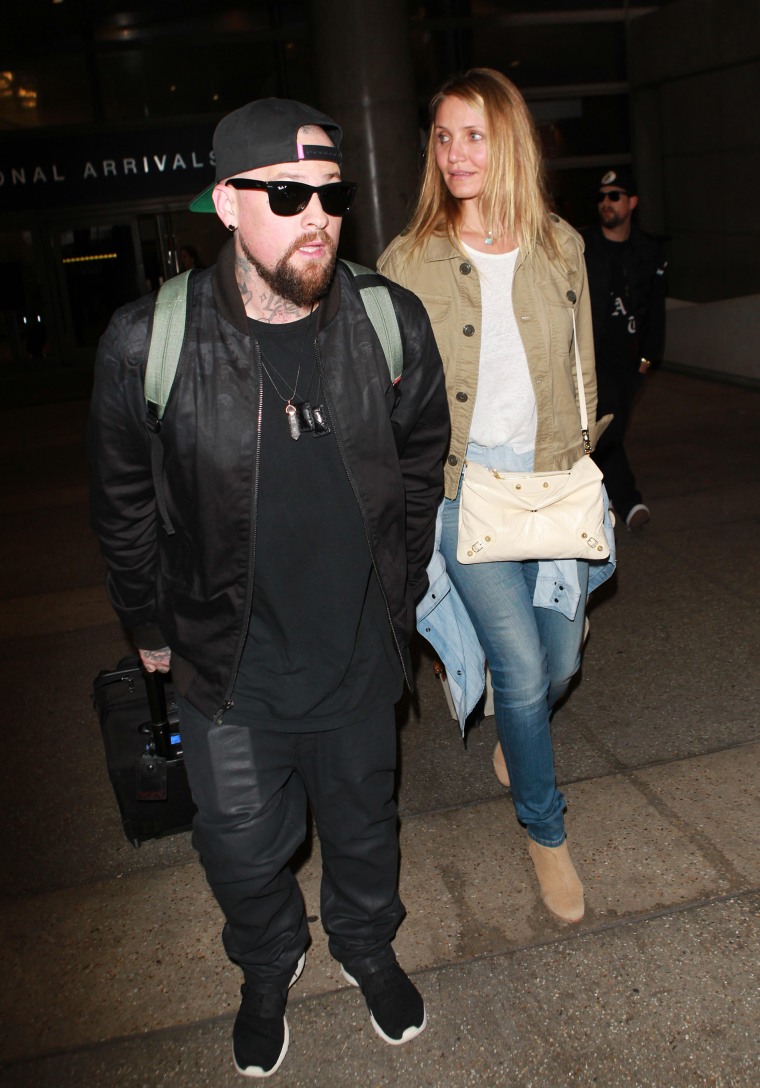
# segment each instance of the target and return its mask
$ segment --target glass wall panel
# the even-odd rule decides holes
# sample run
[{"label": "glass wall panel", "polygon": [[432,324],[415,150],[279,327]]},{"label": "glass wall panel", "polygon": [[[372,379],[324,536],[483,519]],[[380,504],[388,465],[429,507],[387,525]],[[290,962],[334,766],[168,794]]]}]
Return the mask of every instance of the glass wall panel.
[{"label": "glass wall panel", "polygon": [[98,57],[99,76],[105,117],[110,122],[229,111],[257,97],[280,93],[277,75],[277,42],[221,43],[212,47],[184,43],[180,41],[136,49],[101,52]]},{"label": "glass wall panel", "polygon": [[7,70],[0,72],[0,129],[14,130],[92,121],[93,116],[92,99],[84,51],[71,54],[63,52],[26,62],[20,66],[10,65]]},{"label": "glass wall panel", "polygon": [[115,309],[139,296],[145,289],[138,270],[132,226],[129,222],[96,224],[60,230],[57,240],[71,325],[70,333],[75,348],[95,348]]},{"label": "glass wall panel", "polygon": [[529,100],[528,103],[541,135],[544,154],[547,160],[616,153],[629,148],[630,142],[629,104],[627,96],[619,94],[581,97],[570,97],[548,100]]},{"label": "glass wall panel", "polygon": [[49,328],[51,323],[40,284],[31,231],[21,230],[0,232],[0,376],[12,370],[22,370],[43,365],[50,351]]}]

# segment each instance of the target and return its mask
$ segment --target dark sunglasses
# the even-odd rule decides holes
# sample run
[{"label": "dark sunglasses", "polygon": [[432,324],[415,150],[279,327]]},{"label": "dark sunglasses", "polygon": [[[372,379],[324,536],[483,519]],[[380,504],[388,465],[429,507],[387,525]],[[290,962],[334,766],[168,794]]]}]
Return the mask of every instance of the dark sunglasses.
[{"label": "dark sunglasses", "polygon": [[261,190],[267,192],[271,211],[276,215],[286,217],[297,215],[307,207],[313,195],[317,194],[323,211],[330,216],[341,217],[348,213],[357,189],[357,184],[348,182],[338,182],[315,186],[293,181],[263,181],[245,178],[230,178],[225,183],[239,190]]},{"label": "dark sunglasses", "polygon": [[627,192],[620,190],[612,190],[614,191],[604,192],[600,191],[597,195],[597,202],[601,203],[606,199],[613,203],[617,203],[622,196],[630,196]]}]

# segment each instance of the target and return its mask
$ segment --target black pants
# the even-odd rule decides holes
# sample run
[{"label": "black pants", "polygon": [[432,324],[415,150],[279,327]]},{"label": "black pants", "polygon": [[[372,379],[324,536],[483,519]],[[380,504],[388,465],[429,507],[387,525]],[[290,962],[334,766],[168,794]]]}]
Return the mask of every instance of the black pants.
[{"label": "black pants", "polygon": [[630,361],[617,367],[597,367],[598,397],[597,419],[610,412],[615,416],[601,437],[592,457],[604,476],[604,482],[611,502],[618,516],[624,521],[633,507],[643,501],[627,457],[624,442],[634,402],[641,385],[641,376],[632,367]]},{"label": "black pants", "polygon": [[248,981],[259,988],[280,986],[288,979],[309,938],[302,896],[289,862],[307,835],[307,798],[315,819],[322,855],[321,914],[331,953],[354,976],[395,962],[391,942],[405,912],[398,894],[398,831],[395,798],[396,730],[393,706],[378,709],[359,724],[325,731],[298,733],[255,728],[236,718],[233,707],[216,726],[181,699],[179,707],[185,760],[197,811],[192,840],[200,855],[211,888],[226,918],[223,938],[228,957],[241,966]]}]

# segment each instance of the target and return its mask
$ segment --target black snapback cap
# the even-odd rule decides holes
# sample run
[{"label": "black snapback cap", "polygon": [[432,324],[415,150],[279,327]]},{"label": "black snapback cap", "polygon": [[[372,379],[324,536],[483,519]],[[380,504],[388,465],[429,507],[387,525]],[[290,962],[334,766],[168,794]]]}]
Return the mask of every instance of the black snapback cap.
[{"label": "black snapback cap", "polygon": [[[340,144],[342,137],[341,127],[333,120],[310,106],[293,100],[272,97],[254,101],[230,113],[219,122],[213,135],[213,147],[216,169],[215,180],[188,205],[192,212],[215,212],[211,193],[218,182],[253,169],[269,165],[313,159],[341,162]],[[333,142],[334,147],[298,143],[297,136],[300,127],[314,125],[323,129]]]},{"label": "black snapback cap", "polygon": [[637,191],[636,183],[630,170],[624,167],[616,167],[606,171],[599,182],[599,186],[613,186],[623,191],[629,195],[636,195]]}]

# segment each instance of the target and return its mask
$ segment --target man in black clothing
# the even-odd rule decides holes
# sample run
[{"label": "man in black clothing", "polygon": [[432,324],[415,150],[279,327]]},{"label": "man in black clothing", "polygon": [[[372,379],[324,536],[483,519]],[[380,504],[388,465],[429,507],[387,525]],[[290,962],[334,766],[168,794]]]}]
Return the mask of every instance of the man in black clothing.
[{"label": "man in black clothing", "polygon": [[108,591],[148,670],[171,671],[177,691],[185,761],[195,803],[194,842],[225,918],[224,946],[243,973],[242,1002],[233,1031],[233,1060],[243,1075],[265,1078],[278,1070],[288,1048],[287,992],[302,970],[309,937],[301,894],[289,863],[306,836],[307,801],[315,817],[323,863],[321,914],[331,950],[348,981],[362,989],[377,1034],[395,1046],[417,1035],[426,1025],[423,999],[396,961],[391,942],[404,914],[397,887],[398,848],[394,782],[396,739],[394,706],[411,674],[408,646],[417,602],[426,590],[449,426],[441,363],[426,313],[417,297],[386,280],[403,344],[403,375],[395,382],[351,273],[335,261],[342,216],[349,210],[355,187],[340,180],[340,127],[301,102],[266,98],[224,117],[215,131],[216,180],[190,207],[216,213],[233,235],[213,268],[191,274],[184,346],[160,431],[164,469],[154,478],[142,383],[155,298],[142,299],[117,311],[99,347],[90,421],[93,521],[108,567]]},{"label": "man in black clothing", "polygon": [[630,531],[639,531],[650,519],[649,509],[643,502],[625,452],[624,439],[635,397],[647,372],[661,357],[664,342],[665,320],[666,267],[660,242],[639,229],[632,219],[638,200],[634,181],[628,170],[617,168],[604,172],[597,195],[599,224],[582,230],[586,247],[585,254],[592,309],[598,392],[598,417],[612,412],[614,419],[602,436],[592,456],[604,474],[604,481],[613,507]]}]

